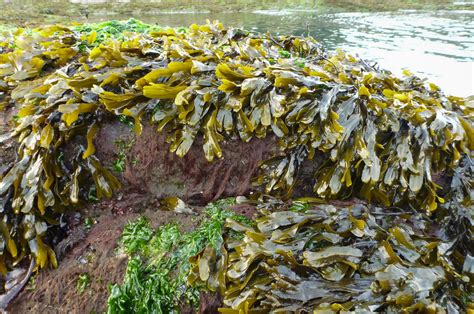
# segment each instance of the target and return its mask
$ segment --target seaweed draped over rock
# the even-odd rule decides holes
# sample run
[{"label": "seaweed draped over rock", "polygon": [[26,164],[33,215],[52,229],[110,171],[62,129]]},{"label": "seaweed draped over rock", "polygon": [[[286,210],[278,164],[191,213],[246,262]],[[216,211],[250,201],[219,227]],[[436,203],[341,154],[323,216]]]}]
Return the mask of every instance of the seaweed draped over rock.
[{"label": "seaweed draped over rock", "polygon": [[[290,205],[274,199],[267,199],[257,204],[261,214],[252,228],[227,218],[226,229],[223,233],[224,243],[216,251],[210,246],[190,260],[194,266],[187,280],[193,286],[205,286],[212,291],[218,291],[222,295],[225,308],[219,309],[221,313],[283,313],[336,313],[341,311],[372,312],[436,313],[448,309],[448,313],[465,313],[467,308],[473,309],[474,278],[472,236],[461,232],[454,235],[445,233],[446,226],[428,218],[419,212],[396,209],[385,209],[360,203],[341,205],[310,205],[296,202]],[[458,222],[458,228],[472,228],[472,217]],[[228,236],[233,232],[245,233],[241,240]]]},{"label": "seaweed draped over rock", "polygon": [[136,133],[141,134],[143,118],[150,119],[160,132],[166,130],[171,151],[182,157],[187,153],[197,136],[202,136],[204,156],[209,161],[222,157],[221,143],[229,139],[249,141],[254,137],[277,136],[283,154],[267,160],[255,182],[263,186],[266,192],[282,196],[289,195],[297,179],[299,166],[306,159],[318,158],[325,161],[314,175],[314,191],[321,199],[342,198],[352,195],[387,205],[407,204],[432,213],[444,200],[435,192],[439,187],[433,178],[440,173],[451,175],[461,159],[471,155],[474,144],[472,104],[461,98],[447,97],[433,84],[429,84],[406,71],[401,79],[341,51],[329,55],[312,37],[275,36],[225,28],[218,22],[205,25],[192,25],[182,33],[172,29],[151,29],[145,33],[129,32],[119,38],[108,38],[88,29],[52,26],[31,30],[20,29],[2,39],[0,59],[0,106],[14,106],[19,110],[13,131],[2,136],[1,142],[11,139],[17,143],[17,161],[0,178],[0,196],[3,207],[0,243],[0,270],[4,271],[31,251],[42,268],[50,261],[55,264],[54,253],[43,240],[48,227],[58,224],[58,214],[86,197],[85,181],[93,181],[98,198],[109,197],[120,184],[95,155],[94,137],[104,119],[123,115],[133,118]]}]

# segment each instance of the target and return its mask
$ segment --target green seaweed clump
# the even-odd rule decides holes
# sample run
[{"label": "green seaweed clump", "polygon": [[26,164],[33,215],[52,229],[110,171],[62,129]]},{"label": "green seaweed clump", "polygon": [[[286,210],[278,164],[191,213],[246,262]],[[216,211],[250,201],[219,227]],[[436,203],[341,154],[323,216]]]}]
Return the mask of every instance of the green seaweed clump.
[{"label": "green seaweed clump", "polygon": [[121,40],[126,40],[126,37],[130,34],[143,33],[147,33],[160,30],[160,27],[156,25],[147,24],[133,18],[126,21],[119,21],[115,20],[98,23],[80,24],[72,28],[72,30],[79,32],[81,35],[82,42],[77,45],[79,49],[85,49],[89,46],[96,46],[107,39],[111,38]]},{"label": "green seaweed clump", "polygon": [[[112,285],[108,304],[108,313],[179,313],[179,309],[187,305],[194,307],[199,306],[199,292],[202,287],[192,287],[187,284],[187,278],[190,268],[189,258],[195,255],[208,245],[214,249],[219,248],[224,241],[222,237],[224,223],[226,219],[232,219],[247,225],[252,225],[249,220],[226,209],[234,203],[234,199],[226,199],[209,204],[205,210],[204,217],[195,230],[183,232],[175,222],[161,226],[155,232],[151,229],[147,220],[143,217],[134,222],[128,223],[123,232],[121,243],[121,247],[130,257],[123,283],[122,285]],[[237,238],[234,232],[231,237]]]}]

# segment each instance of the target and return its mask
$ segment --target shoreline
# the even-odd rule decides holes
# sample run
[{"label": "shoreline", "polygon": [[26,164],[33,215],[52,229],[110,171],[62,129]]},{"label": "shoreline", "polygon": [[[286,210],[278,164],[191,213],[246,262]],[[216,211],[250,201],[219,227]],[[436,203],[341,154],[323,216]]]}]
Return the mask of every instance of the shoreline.
[{"label": "shoreline", "polygon": [[184,1],[140,2],[73,1],[62,1],[53,2],[38,2],[25,4],[21,3],[4,1],[0,6],[3,13],[0,19],[0,25],[8,25],[20,27],[33,27],[42,24],[50,24],[63,23],[73,20],[80,22],[98,22],[109,19],[126,19],[140,16],[141,20],[158,15],[205,14],[233,14],[237,13],[273,16],[307,14],[307,13],[326,14],[353,12],[381,13],[406,11],[415,12],[431,11],[435,12],[450,11],[474,12],[474,2],[462,2],[438,0],[435,4],[427,4],[423,1],[412,2],[400,1],[394,1],[388,4],[370,0],[357,1],[333,0],[301,1],[293,1],[289,3],[284,1],[266,2],[259,2],[244,0],[240,0],[230,4],[224,5],[218,1],[209,1],[205,3],[194,4],[194,2]]}]

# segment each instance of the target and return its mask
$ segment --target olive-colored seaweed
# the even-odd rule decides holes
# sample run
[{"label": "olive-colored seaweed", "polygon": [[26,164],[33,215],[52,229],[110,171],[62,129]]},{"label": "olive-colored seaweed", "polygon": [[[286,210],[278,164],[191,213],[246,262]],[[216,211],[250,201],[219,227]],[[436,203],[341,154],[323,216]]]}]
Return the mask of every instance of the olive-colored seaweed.
[{"label": "olive-colored seaweed", "polygon": [[20,29],[3,36],[0,45],[0,107],[15,106],[18,110],[14,129],[1,137],[0,143],[11,139],[17,144],[17,162],[0,177],[0,203],[4,204],[0,245],[0,270],[5,271],[31,251],[42,268],[50,261],[55,266],[54,254],[44,239],[47,229],[57,224],[59,215],[66,208],[87,199],[84,181],[93,180],[98,198],[109,197],[120,185],[109,170],[105,169],[95,155],[94,138],[102,120],[108,117],[125,116],[133,118],[136,133],[140,134],[145,116],[157,125],[158,131],[167,131],[171,151],[182,157],[187,153],[198,135],[204,138],[204,156],[209,161],[222,157],[221,142],[236,138],[246,142],[255,137],[276,136],[285,155],[272,158],[262,165],[262,173],[255,179],[269,194],[288,195],[298,178],[298,170],[304,160],[316,158],[325,161],[314,177],[314,192],[325,200],[353,195],[389,206],[407,204],[432,213],[444,200],[437,193],[439,186],[433,178],[440,173],[452,175],[461,160],[472,155],[474,140],[472,104],[461,98],[445,96],[435,84],[430,84],[406,71],[404,77],[398,78],[342,51],[329,55],[312,37],[277,36],[224,28],[222,24],[215,22],[180,30],[152,28],[141,31],[126,32],[124,36],[104,36],[87,27],[49,26],[32,30]]},{"label": "olive-colored seaweed", "polygon": [[[254,227],[245,226],[228,218],[223,236],[225,240],[220,248],[213,251],[210,246],[191,259],[193,267],[187,281],[193,286],[206,286],[209,290],[218,292],[223,296],[224,308],[219,309],[221,313],[333,313],[352,311],[359,313],[387,312],[392,313],[438,313],[448,309],[448,313],[463,313],[474,310],[473,234],[466,234],[467,230],[472,230],[474,221],[472,217],[459,217],[456,225],[448,233],[449,227],[416,211],[368,206],[360,202],[342,206],[325,205],[305,206],[306,210],[298,209],[297,202],[292,206],[274,199],[267,199],[257,205],[262,212]],[[245,236],[242,240],[226,237],[229,231],[243,232]]]}]

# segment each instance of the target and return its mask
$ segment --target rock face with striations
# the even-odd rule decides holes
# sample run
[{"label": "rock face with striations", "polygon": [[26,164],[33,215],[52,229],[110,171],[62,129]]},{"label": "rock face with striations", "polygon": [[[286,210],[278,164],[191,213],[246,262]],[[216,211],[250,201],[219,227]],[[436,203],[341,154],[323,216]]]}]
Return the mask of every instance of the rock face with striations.
[{"label": "rock face with striations", "polygon": [[[205,159],[202,147],[202,137],[198,138],[186,156],[180,157],[169,151],[169,145],[166,141],[167,133],[158,133],[153,125],[145,124],[141,135],[136,137],[126,125],[117,121],[109,121],[102,124],[95,140],[96,153],[106,166],[110,167],[118,152],[117,143],[127,143],[125,165],[125,170],[121,177],[124,188],[136,190],[152,194],[157,198],[176,196],[192,204],[203,204],[219,198],[247,194],[253,191],[262,191],[257,187],[252,185],[252,180],[258,173],[260,163],[273,156],[281,154],[276,137],[271,136],[261,139],[255,138],[246,144],[239,139],[232,140],[222,143],[223,158],[210,162]],[[312,184],[308,184],[308,179],[313,177],[318,162],[304,162],[300,170],[300,180],[296,186],[295,193],[303,195],[307,194],[305,187],[311,190]]]},{"label": "rock face with striations", "polygon": [[[0,146],[0,176],[12,165],[10,164],[14,161],[15,155],[14,147],[13,145],[13,141],[7,141],[6,143]],[[10,122],[14,114],[14,109],[11,108],[3,110],[0,110],[0,136],[8,132],[9,128]]]}]

